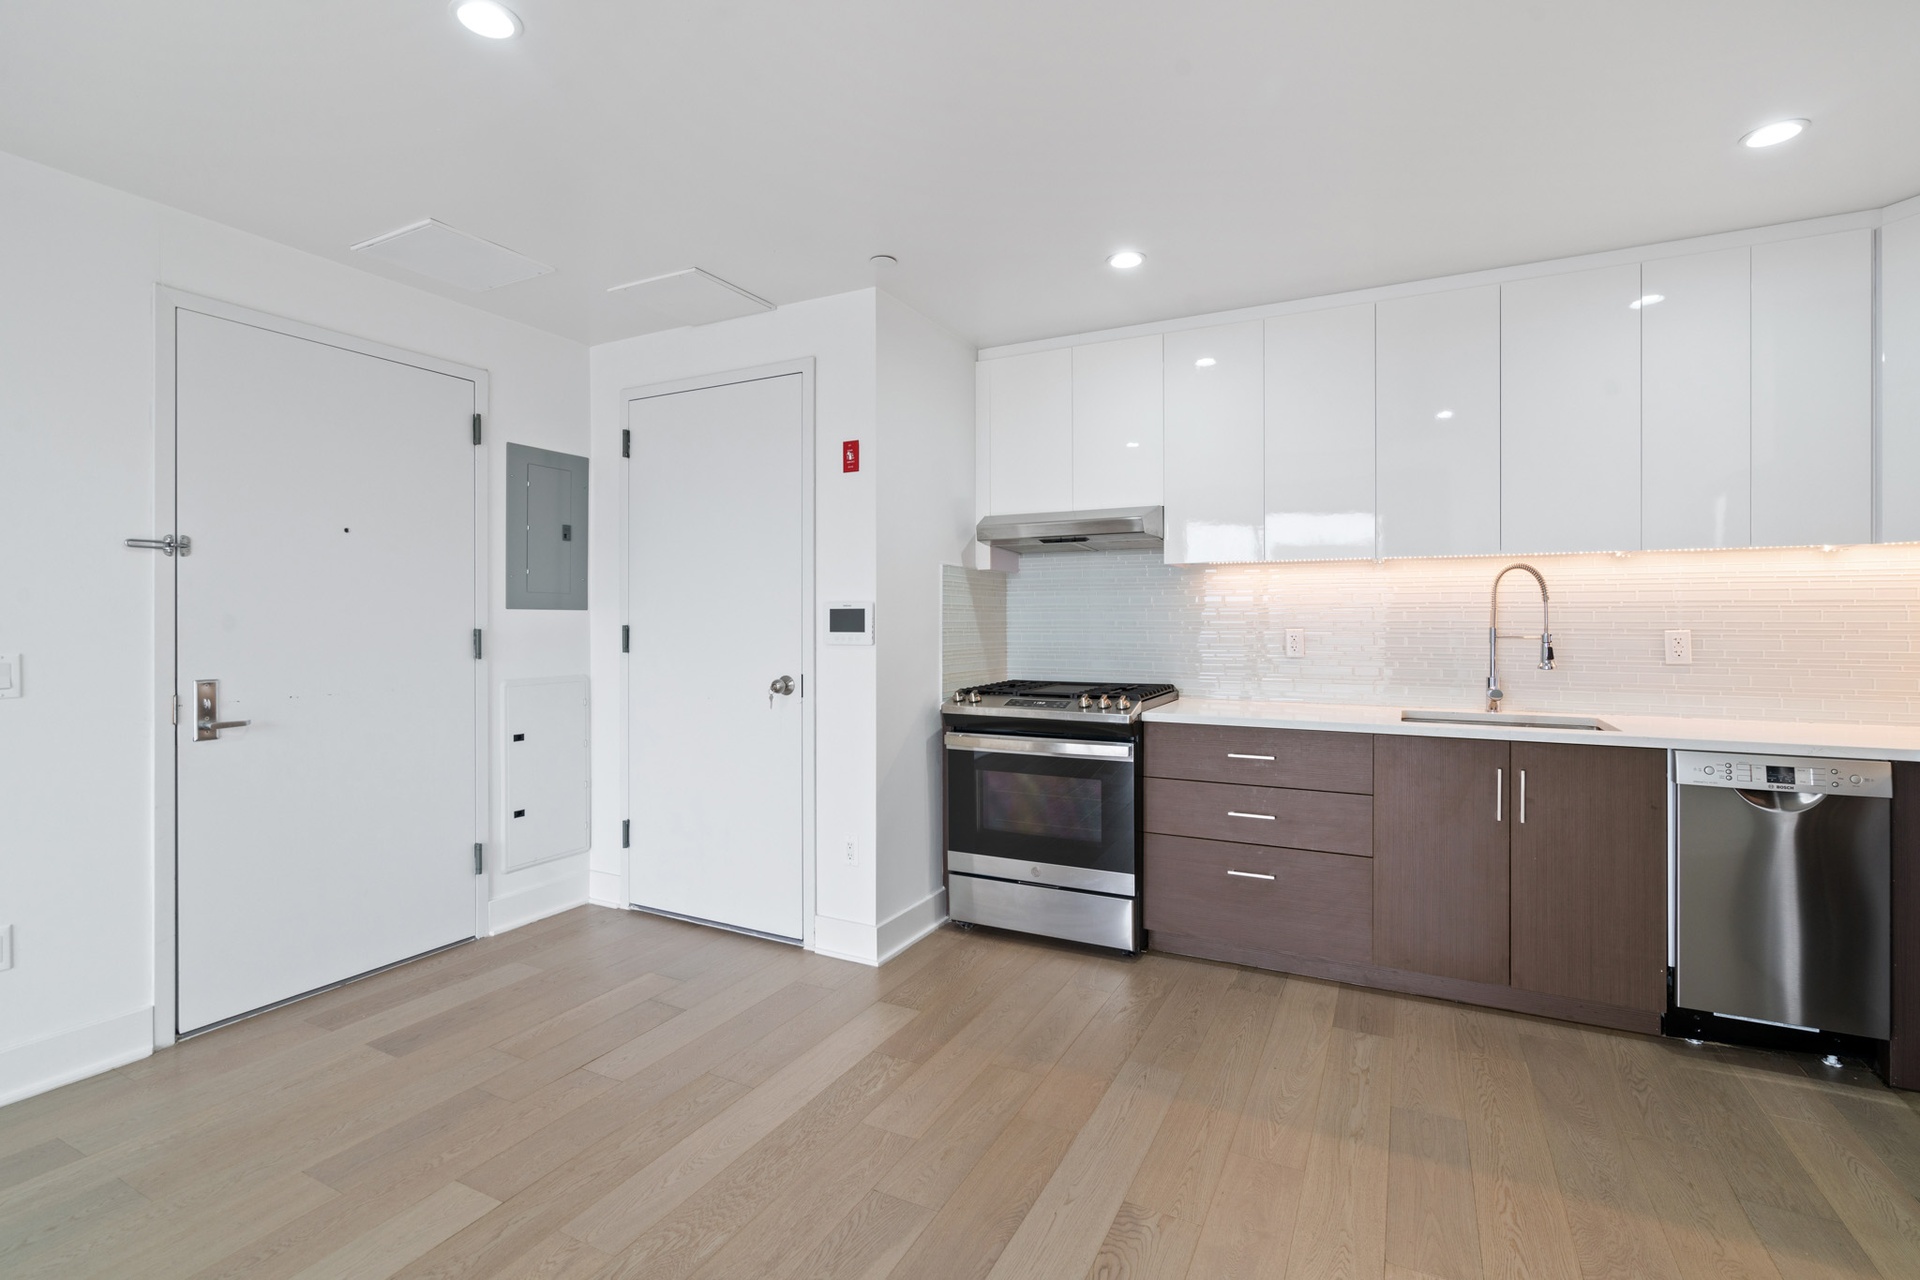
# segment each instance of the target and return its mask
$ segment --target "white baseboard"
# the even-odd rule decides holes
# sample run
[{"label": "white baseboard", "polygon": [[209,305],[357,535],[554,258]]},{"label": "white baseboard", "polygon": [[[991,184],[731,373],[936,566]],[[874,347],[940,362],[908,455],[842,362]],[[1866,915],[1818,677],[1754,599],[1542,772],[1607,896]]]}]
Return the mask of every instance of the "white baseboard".
[{"label": "white baseboard", "polygon": [[92,1024],[22,1044],[0,1053],[0,1106],[11,1103],[149,1056],[153,1051],[153,1012],[150,1006]]},{"label": "white baseboard", "polygon": [[872,966],[883,964],[929,934],[947,919],[946,892],[944,887],[876,926],[824,916],[815,916],[814,949],[817,953]]},{"label": "white baseboard", "polygon": [[594,870],[589,875],[589,901],[596,905],[625,909],[631,905],[624,900],[624,881],[620,873]]},{"label": "white baseboard", "polygon": [[588,899],[577,882],[557,880],[493,900],[488,904],[488,925],[490,935],[496,935],[587,903]]}]

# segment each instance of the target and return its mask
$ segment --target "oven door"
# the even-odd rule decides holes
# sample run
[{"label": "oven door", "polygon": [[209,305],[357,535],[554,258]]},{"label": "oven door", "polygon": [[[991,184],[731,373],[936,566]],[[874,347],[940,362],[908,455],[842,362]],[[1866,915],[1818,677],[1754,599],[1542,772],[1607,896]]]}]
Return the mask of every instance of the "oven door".
[{"label": "oven door", "polygon": [[950,731],[944,736],[947,752],[947,842],[949,871],[1128,896],[1134,895],[1137,860],[1135,745],[1130,741],[1096,741]]}]

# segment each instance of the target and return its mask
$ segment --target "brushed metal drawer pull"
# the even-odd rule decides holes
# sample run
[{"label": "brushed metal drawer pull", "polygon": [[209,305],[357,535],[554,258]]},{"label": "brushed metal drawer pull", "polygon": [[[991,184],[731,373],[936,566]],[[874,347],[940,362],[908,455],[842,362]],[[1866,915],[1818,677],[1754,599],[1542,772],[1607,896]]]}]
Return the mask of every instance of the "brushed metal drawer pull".
[{"label": "brushed metal drawer pull", "polygon": [[1239,753],[1230,752],[1226,754],[1229,759],[1250,760],[1268,762],[1273,762],[1275,757],[1270,755]]},{"label": "brushed metal drawer pull", "polygon": [[1228,811],[1228,816],[1239,818],[1271,821],[1275,820],[1275,815],[1263,814],[1235,811]]},{"label": "brushed metal drawer pull", "polygon": [[1258,879],[1268,881],[1276,880],[1275,874],[1249,872],[1230,869],[1226,872],[1229,876]]}]

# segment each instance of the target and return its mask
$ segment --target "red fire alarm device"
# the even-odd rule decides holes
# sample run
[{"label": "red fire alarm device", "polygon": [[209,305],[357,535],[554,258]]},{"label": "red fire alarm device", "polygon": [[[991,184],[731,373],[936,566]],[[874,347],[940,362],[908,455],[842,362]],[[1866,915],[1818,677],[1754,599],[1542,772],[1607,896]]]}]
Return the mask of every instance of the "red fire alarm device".
[{"label": "red fire alarm device", "polygon": [[850,473],[858,472],[860,468],[860,443],[857,439],[843,442],[843,473]]}]

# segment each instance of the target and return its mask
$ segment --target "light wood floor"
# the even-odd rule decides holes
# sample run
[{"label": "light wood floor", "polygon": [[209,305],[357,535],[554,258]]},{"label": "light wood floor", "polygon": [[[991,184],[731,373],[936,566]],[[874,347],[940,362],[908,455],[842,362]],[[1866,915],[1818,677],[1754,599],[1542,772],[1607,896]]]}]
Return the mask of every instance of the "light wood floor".
[{"label": "light wood floor", "polygon": [[1424,1277],[1920,1276],[1920,1111],[1858,1070],[1825,1071],[1806,1059],[1686,1046],[1163,956],[1127,961],[946,928],[878,971],[658,918],[587,908],[428,959],[203,1037],[124,1069],[0,1110],[0,1276],[55,1276],[823,1278]]}]

